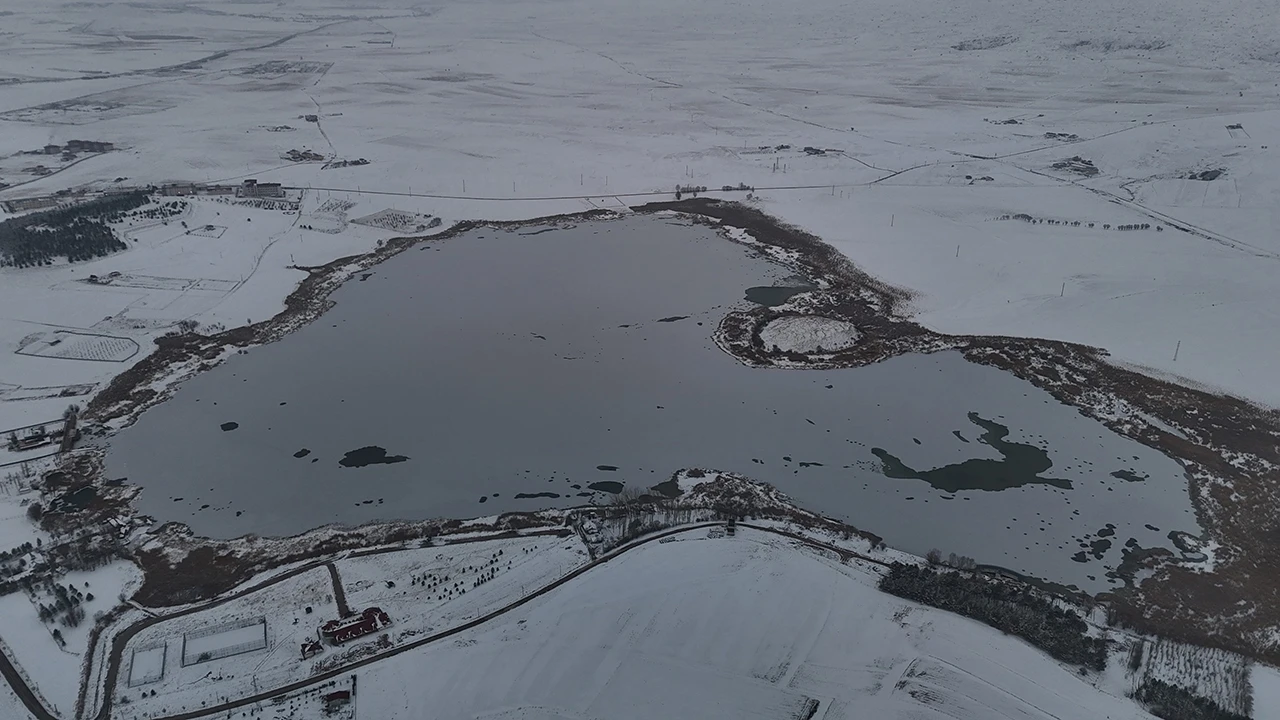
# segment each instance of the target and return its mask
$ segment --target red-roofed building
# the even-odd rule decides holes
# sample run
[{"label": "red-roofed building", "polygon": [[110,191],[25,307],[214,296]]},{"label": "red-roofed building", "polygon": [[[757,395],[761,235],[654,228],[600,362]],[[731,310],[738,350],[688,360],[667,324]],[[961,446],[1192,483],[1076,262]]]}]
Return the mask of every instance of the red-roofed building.
[{"label": "red-roofed building", "polygon": [[320,634],[334,644],[341,644],[347,641],[370,634],[390,624],[390,617],[379,608],[372,607],[366,609],[361,613],[344,619],[327,621],[320,629]]}]

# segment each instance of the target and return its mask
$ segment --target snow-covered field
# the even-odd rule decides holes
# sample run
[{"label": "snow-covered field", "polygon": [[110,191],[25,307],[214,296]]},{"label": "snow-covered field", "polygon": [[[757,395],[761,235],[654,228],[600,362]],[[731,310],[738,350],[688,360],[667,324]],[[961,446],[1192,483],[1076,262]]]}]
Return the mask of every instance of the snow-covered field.
[{"label": "snow-covered field", "polygon": [[882,594],[874,588],[874,576],[773,536],[745,529],[732,539],[691,532],[674,542],[653,543],[627,553],[514,612],[454,639],[360,671],[359,686],[378,690],[360,698],[361,712],[380,718],[573,718],[734,717],[769,718],[804,717],[811,699],[819,702],[816,718],[1147,718],[1132,701],[1097,690],[1089,681],[1018,640],[983,625]]},{"label": "snow-covered field", "polygon": [[[60,586],[74,585],[87,595],[81,603],[87,617],[78,625],[70,628],[58,621],[41,622],[37,604],[52,604],[55,599],[49,594],[37,589],[34,600],[25,591],[0,596],[0,614],[6,621],[2,637],[6,652],[24,671],[30,684],[51,704],[50,709],[63,714],[70,714],[74,707],[80,682],[81,663],[88,644],[88,633],[93,626],[95,613],[109,610],[117,604],[119,595],[131,595],[141,582],[141,572],[131,563],[119,561],[93,571],[70,572],[56,581]],[[60,645],[52,634],[59,631],[64,643]],[[87,599],[90,592],[94,599]]]},{"label": "snow-covered field", "polygon": [[[351,609],[358,611],[368,607],[380,607],[392,617],[395,624],[387,630],[391,638],[396,643],[458,625],[504,604],[578,567],[588,559],[580,542],[575,538],[535,537],[416,549],[344,559],[336,562]],[[476,580],[491,573],[491,578],[478,585]]]}]

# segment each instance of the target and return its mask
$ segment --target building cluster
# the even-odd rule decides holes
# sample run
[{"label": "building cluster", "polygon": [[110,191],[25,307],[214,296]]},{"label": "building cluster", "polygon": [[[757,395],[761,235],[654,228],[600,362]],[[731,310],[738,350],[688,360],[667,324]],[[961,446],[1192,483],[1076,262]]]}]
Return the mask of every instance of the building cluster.
[{"label": "building cluster", "polygon": [[96,153],[107,152],[114,149],[113,143],[108,142],[79,140],[69,140],[65,145],[49,144],[44,146],[41,151],[43,154],[54,155],[62,153],[71,154],[83,152]]},{"label": "building cluster", "polygon": [[278,198],[284,196],[284,191],[281,183],[260,183],[254,179],[248,179],[243,181],[237,190],[236,196],[250,198]]},{"label": "building cluster", "polygon": [[226,195],[232,195],[245,198],[279,198],[284,196],[284,189],[280,183],[261,183],[254,179],[243,180],[240,185],[210,185],[195,183],[170,183],[163,185],[159,188],[160,194],[167,196]]},{"label": "building cluster", "polygon": [[300,150],[295,148],[281,154],[281,158],[295,162],[311,162],[324,161],[324,156],[311,150],[304,149]]}]

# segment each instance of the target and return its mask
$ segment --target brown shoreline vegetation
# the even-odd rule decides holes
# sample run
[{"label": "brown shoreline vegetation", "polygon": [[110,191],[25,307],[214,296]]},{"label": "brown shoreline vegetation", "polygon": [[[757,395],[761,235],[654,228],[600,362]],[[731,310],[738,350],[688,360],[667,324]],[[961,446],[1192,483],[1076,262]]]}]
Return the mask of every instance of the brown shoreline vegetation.
[{"label": "brown shoreline vegetation", "polygon": [[[704,198],[639,206],[637,212],[673,211],[708,225],[748,230],[757,249],[786,251],[788,265],[820,283],[821,289],[800,294],[785,305],[730,312],[715,331],[716,343],[745,364],[759,368],[856,368],[909,352],[960,351],[969,361],[1000,368],[1036,385],[1114,431],[1166,454],[1185,467],[1191,500],[1207,541],[1214,544],[1214,567],[1207,573],[1168,552],[1136,548],[1125,555],[1130,572],[1140,566],[1152,572],[1145,580],[1104,596],[1117,620],[1138,630],[1280,662],[1280,643],[1271,635],[1280,619],[1280,412],[1108,364],[1105,349],[1042,339],[938,334],[906,318],[911,293],[876,280],[819,238],[743,204]],[[147,578],[136,599],[145,604],[168,605],[211,597],[271,568],[343,550],[459,532],[544,527],[555,521],[538,513],[508,513],[487,527],[456,520],[374,524],[348,529],[323,528],[292,538],[244,538],[222,542],[194,537],[184,526],[173,524],[160,528],[135,556]],[[210,336],[192,334],[158,339],[156,351],[116,378],[87,404],[85,420],[126,423],[174,391],[177,380],[213,366],[228,350],[274,341],[321,315],[330,307],[329,294],[352,276],[422,242],[440,241],[480,227],[508,228],[612,218],[610,211],[592,211],[516,222],[465,221],[433,236],[394,238],[367,255],[345,257],[315,268],[285,300],[285,310],[269,320]],[[760,341],[760,331],[772,320],[786,316],[821,316],[855,324],[859,340],[845,350],[817,353],[775,352]]]}]

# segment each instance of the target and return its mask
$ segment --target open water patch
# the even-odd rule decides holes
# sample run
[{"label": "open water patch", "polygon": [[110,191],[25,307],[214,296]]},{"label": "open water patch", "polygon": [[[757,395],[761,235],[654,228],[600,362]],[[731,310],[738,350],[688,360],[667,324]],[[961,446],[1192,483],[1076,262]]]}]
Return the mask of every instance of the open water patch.
[{"label": "open water patch", "polygon": [[386,449],[376,446],[366,446],[345,453],[343,458],[338,461],[339,465],[349,468],[356,468],[379,464],[392,464],[405,462],[410,458],[400,455],[388,455]]},{"label": "open water patch", "polygon": [[[965,490],[1002,491],[1033,484],[1044,484],[1065,489],[1073,488],[1071,480],[1043,476],[1053,465],[1046,450],[1033,445],[1006,441],[1009,431],[1007,427],[971,412],[968,416],[970,421],[985,431],[977,437],[978,442],[991,446],[1002,455],[1001,459],[970,459],[928,470],[917,470],[907,466],[900,459],[881,448],[872,448],[871,452],[883,462],[883,474],[890,478],[923,480],[944,493],[954,493]],[[922,444],[918,438],[912,438],[916,445]]]},{"label": "open water patch", "polygon": [[815,286],[756,286],[747,288],[745,292],[745,299],[762,306],[773,307],[783,305],[796,295],[812,290]]}]

